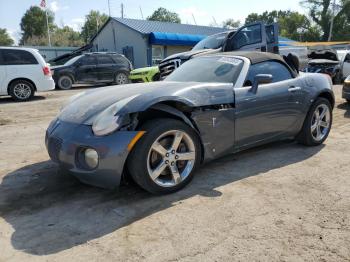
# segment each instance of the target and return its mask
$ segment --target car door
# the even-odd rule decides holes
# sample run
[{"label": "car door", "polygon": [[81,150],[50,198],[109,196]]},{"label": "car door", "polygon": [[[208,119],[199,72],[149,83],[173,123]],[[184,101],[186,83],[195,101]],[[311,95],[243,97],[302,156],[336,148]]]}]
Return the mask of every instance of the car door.
[{"label": "car door", "polygon": [[94,82],[98,80],[97,71],[97,63],[95,57],[91,55],[86,55],[81,58],[75,63],[75,75],[77,82]]},{"label": "car door", "polygon": [[[266,44],[267,52],[279,54],[279,41],[278,36],[279,32],[278,25],[277,23],[273,23],[265,26],[266,38]],[[264,51],[263,49],[262,51]]]},{"label": "car door", "polygon": [[100,81],[104,81],[109,82],[114,80],[115,72],[117,71],[116,68],[116,64],[112,58],[108,55],[98,55],[97,58],[97,68],[98,80]]},{"label": "car door", "polygon": [[225,52],[230,51],[246,50],[263,51],[267,51],[266,31],[264,23],[254,23],[240,28],[237,32],[228,37],[224,46],[223,49]]},{"label": "car door", "polygon": [[5,82],[6,84],[5,78],[6,80],[6,68],[5,64],[3,60],[2,54],[2,50],[0,48],[0,94],[2,95],[7,94],[6,89]]},{"label": "car door", "polygon": [[343,78],[345,78],[349,76],[350,74],[350,53],[349,53],[345,56],[344,61],[342,67],[342,72]]},{"label": "car door", "polygon": [[[237,147],[243,147],[268,140],[274,139],[282,135],[284,136],[294,135],[298,131],[302,114],[303,92],[301,88],[301,83],[299,79],[294,77],[290,70],[283,64],[277,61],[266,61],[255,65],[251,65],[247,76],[245,87],[235,89],[236,122],[235,127],[235,139]],[[251,92],[251,86],[257,74],[271,74],[273,77],[273,83],[259,85],[256,93]]]}]

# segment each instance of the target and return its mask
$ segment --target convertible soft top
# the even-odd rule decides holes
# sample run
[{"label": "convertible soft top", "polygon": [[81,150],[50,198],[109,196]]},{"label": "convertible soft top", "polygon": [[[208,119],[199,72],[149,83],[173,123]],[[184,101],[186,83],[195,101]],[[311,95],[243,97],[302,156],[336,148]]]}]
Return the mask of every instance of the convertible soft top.
[{"label": "convertible soft top", "polygon": [[255,64],[267,61],[276,60],[286,65],[292,71],[294,76],[298,75],[299,61],[297,57],[293,55],[283,56],[272,53],[267,52],[247,51],[236,51],[234,52],[227,52],[216,54],[212,54],[213,56],[217,55],[222,56],[239,56],[247,58],[250,60],[251,64]]},{"label": "convertible soft top", "polygon": [[214,54],[216,55],[225,56],[239,56],[248,58],[250,60],[251,64],[255,64],[271,60],[277,60],[282,62],[285,63],[285,62],[281,56],[276,54],[265,52],[239,51],[235,51],[237,52],[226,52],[218,54]]}]

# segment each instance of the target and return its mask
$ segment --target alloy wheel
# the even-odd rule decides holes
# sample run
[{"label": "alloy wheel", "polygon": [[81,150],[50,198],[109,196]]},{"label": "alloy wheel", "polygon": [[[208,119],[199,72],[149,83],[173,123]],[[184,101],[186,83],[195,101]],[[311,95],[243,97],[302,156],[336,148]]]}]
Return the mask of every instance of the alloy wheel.
[{"label": "alloy wheel", "polygon": [[178,130],[172,130],[164,133],[155,140],[150,149],[148,154],[147,165],[148,173],[151,179],[158,185],[164,187],[172,187],[178,185],[188,177],[195,165],[196,153],[195,145],[190,136],[185,132]]},{"label": "alloy wheel", "polygon": [[313,115],[311,125],[311,132],[312,136],[315,141],[320,141],[328,134],[330,126],[331,121],[331,117],[329,107],[325,104],[321,104],[316,107],[316,108]]},{"label": "alloy wheel", "polygon": [[25,100],[29,98],[30,97],[32,93],[32,89],[31,88],[28,84],[24,83],[19,83],[14,87],[13,92],[16,97],[21,100]]},{"label": "alloy wheel", "polygon": [[120,85],[128,83],[128,78],[126,74],[122,73],[118,73],[116,76],[116,81],[117,85]]}]

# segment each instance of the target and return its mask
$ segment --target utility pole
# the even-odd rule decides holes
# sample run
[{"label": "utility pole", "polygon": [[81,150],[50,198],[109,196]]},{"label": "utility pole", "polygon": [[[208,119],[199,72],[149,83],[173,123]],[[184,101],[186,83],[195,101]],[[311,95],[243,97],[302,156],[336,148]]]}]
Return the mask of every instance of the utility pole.
[{"label": "utility pole", "polygon": [[332,15],[330,23],[330,30],[328,40],[329,43],[332,39],[332,37],[333,31],[334,21],[336,9],[336,0],[333,0],[332,9]]},{"label": "utility pole", "polygon": [[122,2],[121,5],[121,18],[124,18],[124,6]]},{"label": "utility pole", "polygon": [[214,16],[212,16],[214,22],[216,26],[218,26],[217,22]]},{"label": "utility pole", "polygon": [[142,19],[143,21],[144,19],[144,18],[141,6],[139,6]]},{"label": "utility pole", "polygon": [[192,14],[192,15],[195,25],[197,25],[195,17],[193,13]]},{"label": "utility pole", "polygon": [[111,17],[111,13],[110,0],[108,0],[108,5],[109,17]]}]

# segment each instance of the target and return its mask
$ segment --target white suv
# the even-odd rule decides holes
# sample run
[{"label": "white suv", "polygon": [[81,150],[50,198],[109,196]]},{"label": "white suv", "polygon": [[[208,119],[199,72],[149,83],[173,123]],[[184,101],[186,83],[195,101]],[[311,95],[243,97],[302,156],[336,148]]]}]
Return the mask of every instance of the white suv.
[{"label": "white suv", "polygon": [[26,101],[32,98],[35,92],[46,91],[51,90],[55,88],[54,80],[53,80],[49,66],[37,50],[28,48],[0,47],[0,95],[10,95],[15,101]]}]

